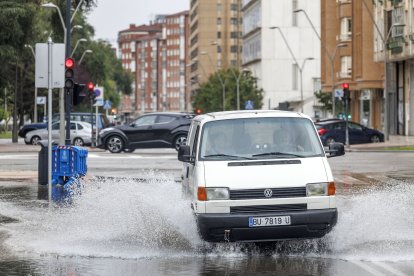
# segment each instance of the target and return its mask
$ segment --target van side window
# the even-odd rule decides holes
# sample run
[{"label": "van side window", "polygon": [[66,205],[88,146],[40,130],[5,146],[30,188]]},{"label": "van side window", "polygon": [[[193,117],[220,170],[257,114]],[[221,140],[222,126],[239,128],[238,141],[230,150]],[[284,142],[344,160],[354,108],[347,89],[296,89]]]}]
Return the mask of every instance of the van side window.
[{"label": "van side window", "polygon": [[191,150],[191,155],[196,156],[197,149],[198,145],[198,139],[200,130],[200,126],[198,125],[196,130],[194,139],[193,148]]}]

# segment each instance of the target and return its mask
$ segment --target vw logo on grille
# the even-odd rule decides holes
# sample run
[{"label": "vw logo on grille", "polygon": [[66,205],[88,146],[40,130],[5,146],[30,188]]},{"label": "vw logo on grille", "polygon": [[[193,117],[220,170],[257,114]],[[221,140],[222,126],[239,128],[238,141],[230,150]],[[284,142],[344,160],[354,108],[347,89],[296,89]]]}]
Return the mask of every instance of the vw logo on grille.
[{"label": "vw logo on grille", "polygon": [[268,198],[272,197],[272,190],[270,189],[265,189],[264,191],[264,195],[267,199]]}]

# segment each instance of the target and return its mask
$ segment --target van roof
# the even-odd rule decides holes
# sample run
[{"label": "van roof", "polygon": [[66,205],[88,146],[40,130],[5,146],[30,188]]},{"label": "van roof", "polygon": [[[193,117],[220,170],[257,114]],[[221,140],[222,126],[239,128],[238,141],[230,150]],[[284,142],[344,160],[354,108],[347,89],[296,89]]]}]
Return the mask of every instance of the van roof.
[{"label": "van roof", "polygon": [[197,116],[192,120],[201,121],[199,122],[207,121],[222,120],[231,119],[244,118],[267,117],[292,117],[312,119],[310,117],[304,114],[297,112],[288,111],[274,110],[242,110],[238,111],[234,111],[227,111],[208,113],[201,115]]}]

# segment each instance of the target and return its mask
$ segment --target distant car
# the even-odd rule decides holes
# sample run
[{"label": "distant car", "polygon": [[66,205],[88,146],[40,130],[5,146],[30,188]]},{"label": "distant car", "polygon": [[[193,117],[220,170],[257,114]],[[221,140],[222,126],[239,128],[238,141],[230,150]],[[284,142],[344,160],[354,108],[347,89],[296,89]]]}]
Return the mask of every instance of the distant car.
[{"label": "distant car", "polygon": [[[70,126],[70,132],[71,144],[77,146],[91,145],[91,139],[92,133],[91,124],[86,122],[76,121],[71,121]],[[39,130],[34,130],[27,133],[25,137],[25,143],[28,144],[37,145],[40,140],[48,140],[48,133],[47,129],[37,129]],[[60,139],[59,129],[60,123],[56,122],[52,124],[52,140],[57,141]]]},{"label": "distant car", "polygon": [[[30,131],[37,129],[46,129],[47,127],[47,123],[34,123],[30,124],[27,124],[22,126],[18,133],[18,136],[25,138],[26,134]],[[84,121],[90,123],[91,123],[91,113],[83,112],[71,112],[70,117],[71,121]],[[98,128],[101,129],[108,127],[110,123],[105,114],[98,114]],[[60,115],[58,114],[54,114],[52,118],[52,123],[59,121],[60,117]],[[94,112],[93,117],[94,130],[96,127],[95,128],[96,121],[96,116]]]},{"label": "distant car", "polygon": [[[315,123],[319,135],[324,146],[328,146],[331,142],[338,142],[345,143],[345,121],[338,119],[331,119],[329,120],[320,121]],[[357,123],[353,122],[348,122],[349,140],[349,144],[373,143],[384,142],[384,134],[376,129],[369,128]]]},{"label": "distant car", "polygon": [[106,149],[113,153],[119,153],[123,151],[130,152],[140,148],[173,148],[178,150],[181,145],[185,144],[191,121],[194,115],[187,113],[157,112],[159,113],[151,113],[140,116],[129,125],[116,126],[107,128],[100,131],[98,141],[98,148]]}]

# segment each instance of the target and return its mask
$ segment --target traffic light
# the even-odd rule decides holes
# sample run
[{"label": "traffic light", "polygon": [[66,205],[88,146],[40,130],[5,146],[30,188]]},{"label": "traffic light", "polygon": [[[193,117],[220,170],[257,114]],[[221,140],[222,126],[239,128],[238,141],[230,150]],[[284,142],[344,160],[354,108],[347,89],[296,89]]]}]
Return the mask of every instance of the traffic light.
[{"label": "traffic light", "polygon": [[81,84],[75,83],[74,86],[73,92],[73,96],[72,100],[73,106],[75,106],[81,103],[86,95],[85,90],[84,92],[85,84]]},{"label": "traffic light", "polygon": [[197,116],[198,115],[202,114],[202,110],[197,108],[197,110],[196,108],[194,112]]},{"label": "traffic light", "polygon": [[96,102],[96,94],[94,90],[94,86],[95,87],[93,83],[91,82],[89,82],[87,88],[88,86],[89,96],[90,100],[91,98],[92,104],[95,104]]},{"label": "traffic light", "polygon": [[71,58],[66,58],[65,63],[65,89],[68,90],[72,90],[74,87],[74,60]]},{"label": "traffic light", "polygon": [[343,101],[348,100],[350,100],[350,96],[349,83],[342,83],[343,91],[343,95],[342,99]]}]

